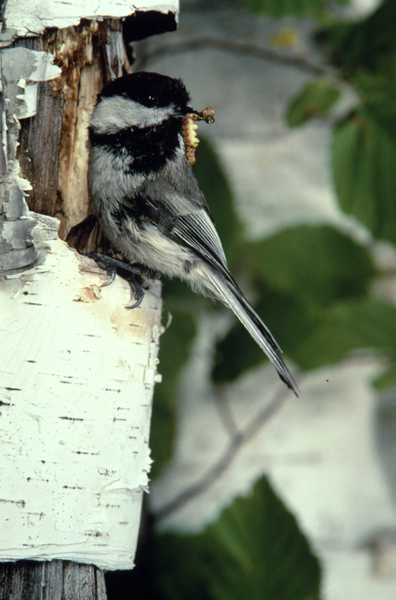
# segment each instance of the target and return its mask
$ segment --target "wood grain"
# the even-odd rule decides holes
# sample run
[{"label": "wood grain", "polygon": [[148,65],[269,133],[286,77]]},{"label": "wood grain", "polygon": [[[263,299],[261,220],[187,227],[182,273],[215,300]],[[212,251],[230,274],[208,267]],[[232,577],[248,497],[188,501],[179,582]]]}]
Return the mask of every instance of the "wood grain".
[{"label": "wood grain", "polygon": [[84,565],[67,561],[56,560],[48,562],[21,561],[17,563],[0,563],[0,600],[107,600],[104,577],[104,573],[92,565]]}]

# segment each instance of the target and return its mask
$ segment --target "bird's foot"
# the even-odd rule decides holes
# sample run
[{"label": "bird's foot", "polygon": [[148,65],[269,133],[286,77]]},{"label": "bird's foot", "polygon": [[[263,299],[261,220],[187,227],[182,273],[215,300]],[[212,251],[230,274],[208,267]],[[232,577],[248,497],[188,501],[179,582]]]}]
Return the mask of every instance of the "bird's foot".
[{"label": "bird's foot", "polygon": [[114,281],[120,265],[124,265],[124,263],[106,255],[95,252],[91,252],[83,254],[86,256],[94,260],[98,266],[106,272],[108,278],[98,287],[106,287],[111,285]]},{"label": "bird's foot", "polygon": [[107,279],[100,285],[101,288],[110,286],[114,281],[116,276],[116,270],[106,270],[107,275]]},{"label": "bird's foot", "polygon": [[131,309],[138,308],[141,304],[145,294],[145,290],[149,289],[149,279],[158,278],[159,274],[140,264],[136,263],[130,264],[121,260],[105,255],[98,253],[92,252],[85,255],[97,262],[99,267],[106,271],[107,275],[107,280],[99,287],[105,287],[112,284],[117,273],[119,275],[128,282],[131,292],[131,297],[130,302],[124,308]]},{"label": "bird's foot", "polygon": [[137,273],[136,273],[133,279],[128,279],[130,290],[130,299],[129,303],[124,307],[129,310],[133,309],[138,308],[141,304],[143,300],[147,286],[145,288],[145,283],[142,277]]},{"label": "bird's foot", "polygon": [[133,269],[134,273],[125,278],[129,283],[131,294],[130,302],[124,307],[128,309],[133,309],[140,306],[145,295],[145,291],[149,289],[151,280],[160,278],[160,274],[140,264],[136,263],[129,266]]}]

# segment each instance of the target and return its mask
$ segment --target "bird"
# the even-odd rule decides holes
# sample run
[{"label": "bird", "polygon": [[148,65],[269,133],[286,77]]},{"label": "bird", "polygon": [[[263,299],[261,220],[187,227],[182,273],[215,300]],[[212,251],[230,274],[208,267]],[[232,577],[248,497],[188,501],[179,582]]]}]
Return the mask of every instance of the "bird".
[{"label": "bird", "polygon": [[194,123],[199,120],[213,120],[213,110],[199,112],[190,106],[190,96],[182,80],[155,72],[138,71],[113,80],[103,86],[91,116],[89,128],[90,153],[89,164],[89,183],[94,212],[105,236],[122,260],[102,256],[100,261],[113,278],[115,270],[129,279],[137,301],[128,308],[134,308],[140,304],[146,282],[157,274],[186,281],[194,291],[218,301],[232,311],[273,365],[282,381],[298,396],[297,382],[284,361],[281,348],[269,329],[253,308],[230,272],[221,240],[210,215],[208,205],[192,169],[195,156],[191,151],[197,144]]}]

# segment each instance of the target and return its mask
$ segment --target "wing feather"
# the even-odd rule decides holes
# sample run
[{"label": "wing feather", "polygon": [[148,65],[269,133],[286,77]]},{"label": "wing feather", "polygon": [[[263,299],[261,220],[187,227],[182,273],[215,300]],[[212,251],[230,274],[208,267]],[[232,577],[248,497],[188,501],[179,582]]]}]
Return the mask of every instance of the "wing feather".
[{"label": "wing feather", "polygon": [[172,234],[197,251],[201,255],[205,257],[208,262],[212,262],[214,258],[222,267],[227,268],[227,261],[220,238],[208,214],[203,208],[192,213],[177,217],[172,228]]},{"label": "wing feather", "polygon": [[184,190],[179,180],[175,179],[171,182],[150,182],[141,190],[142,204],[139,214],[145,213],[147,220],[156,225],[163,235],[186,247],[206,264],[206,276],[218,298],[232,310],[273,364],[282,380],[298,395],[298,387],[283,359],[281,348],[268,328],[253,309],[228,270],[226,257],[220,238],[207,210],[203,196],[197,185],[185,185]]},{"label": "wing feather", "polygon": [[[240,302],[249,314],[250,318],[261,331],[265,333],[267,341],[276,353],[282,353],[282,350],[273,335],[253,309],[229,271],[224,253],[219,237],[208,214],[207,218],[217,236],[207,235],[205,228],[198,224],[196,213],[191,214],[178,217],[172,230],[172,234],[178,241],[188,245],[188,247],[200,256],[203,260],[217,269],[221,273],[228,285],[238,297]],[[216,244],[216,237],[218,241]]]}]

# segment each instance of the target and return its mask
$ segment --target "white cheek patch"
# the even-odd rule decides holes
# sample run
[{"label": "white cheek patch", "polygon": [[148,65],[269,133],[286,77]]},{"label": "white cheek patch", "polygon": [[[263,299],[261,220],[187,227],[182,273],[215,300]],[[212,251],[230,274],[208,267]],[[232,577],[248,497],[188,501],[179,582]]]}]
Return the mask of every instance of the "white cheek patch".
[{"label": "white cheek patch", "polygon": [[101,134],[113,134],[123,129],[130,127],[146,127],[158,124],[160,123],[175,113],[175,107],[172,105],[162,108],[151,107],[146,107],[128,98],[120,96],[105,97],[100,100],[93,113],[91,120],[91,125],[96,133]]}]

